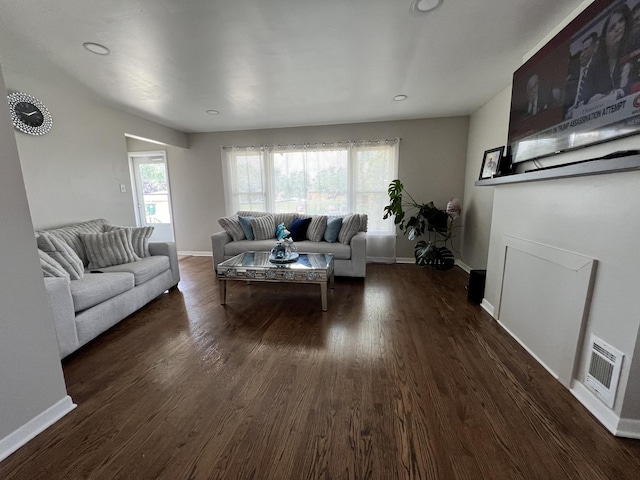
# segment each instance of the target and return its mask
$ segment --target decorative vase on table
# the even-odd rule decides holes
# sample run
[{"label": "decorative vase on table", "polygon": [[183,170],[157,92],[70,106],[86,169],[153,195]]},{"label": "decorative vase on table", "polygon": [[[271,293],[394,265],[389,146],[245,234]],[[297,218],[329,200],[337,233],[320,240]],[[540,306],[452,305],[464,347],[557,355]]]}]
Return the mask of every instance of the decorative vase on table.
[{"label": "decorative vase on table", "polygon": [[296,246],[290,236],[279,239],[279,240],[271,251],[269,257],[269,261],[276,264],[291,263],[295,262],[299,257]]}]

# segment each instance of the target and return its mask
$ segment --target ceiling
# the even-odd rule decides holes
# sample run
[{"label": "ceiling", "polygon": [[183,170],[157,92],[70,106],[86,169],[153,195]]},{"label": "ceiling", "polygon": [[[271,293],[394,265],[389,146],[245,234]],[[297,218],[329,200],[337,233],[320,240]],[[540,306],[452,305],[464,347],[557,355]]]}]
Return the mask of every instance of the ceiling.
[{"label": "ceiling", "polygon": [[[22,0],[0,0],[0,61],[10,63],[18,56],[50,63],[103,98],[110,105],[187,133],[468,115],[508,85],[523,56],[580,4],[583,0],[445,0],[437,10],[422,15],[411,11],[411,0]],[[109,56],[92,55],[81,46],[85,42],[98,42],[112,50]],[[399,93],[409,97],[401,103],[392,100]],[[221,112],[214,116],[206,113],[210,108]]]}]

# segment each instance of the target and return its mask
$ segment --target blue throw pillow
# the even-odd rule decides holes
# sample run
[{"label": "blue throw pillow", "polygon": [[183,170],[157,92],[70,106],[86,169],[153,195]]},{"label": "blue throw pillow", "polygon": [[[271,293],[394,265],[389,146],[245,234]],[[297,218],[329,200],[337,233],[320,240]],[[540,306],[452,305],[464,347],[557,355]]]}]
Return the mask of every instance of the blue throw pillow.
[{"label": "blue throw pillow", "polygon": [[324,235],[324,240],[330,243],[334,243],[337,241],[339,233],[341,229],[342,225],[342,217],[329,217],[327,221],[327,226]]},{"label": "blue throw pillow", "polygon": [[238,218],[240,225],[244,231],[245,235],[248,240],[253,240],[255,239],[252,226],[251,225],[251,219],[256,218],[252,216],[245,216],[247,217],[239,216]]},{"label": "blue throw pillow", "polygon": [[306,218],[304,219],[295,219],[292,223],[289,230],[290,230],[292,240],[295,242],[304,241],[306,238],[306,233],[309,225],[312,219],[310,218]]}]

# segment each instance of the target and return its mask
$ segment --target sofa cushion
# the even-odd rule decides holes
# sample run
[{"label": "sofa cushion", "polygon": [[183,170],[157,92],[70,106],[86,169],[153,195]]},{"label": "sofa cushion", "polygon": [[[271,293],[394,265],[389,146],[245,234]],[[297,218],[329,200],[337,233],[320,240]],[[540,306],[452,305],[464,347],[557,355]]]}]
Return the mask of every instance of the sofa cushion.
[{"label": "sofa cushion", "polygon": [[230,235],[234,242],[235,241],[243,240],[245,237],[244,231],[241,226],[237,215],[227,217],[223,217],[218,220],[219,225]]},{"label": "sofa cushion", "polygon": [[338,236],[338,242],[345,244],[349,244],[354,235],[359,232],[360,226],[360,216],[357,214],[351,214],[343,217],[342,227]]},{"label": "sofa cushion", "polygon": [[325,254],[330,253],[334,254],[335,259],[351,259],[351,246],[347,244],[320,242],[302,241],[296,243],[296,246],[298,253],[321,253]]},{"label": "sofa cushion", "polygon": [[51,256],[70,276],[71,280],[76,280],[82,278],[84,271],[84,266],[82,261],[75,251],[63,240],[49,233],[43,232],[38,235],[36,240],[39,249]]},{"label": "sofa cushion", "polygon": [[311,220],[310,216],[309,218],[299,218],[293,221],[289,229],[291,233],[291,237],[294,242],[302,241],[306,239],[306,233]]},{"label": "sofa cushion", "polygon": [[102,233],[104,225],[109,224],[106,219],[99,218],[54,229],[44,230],[40,230],[36,232],[37,234],[46,233],[55,237],[63,241],[72,248],[77,255],[82,261],[85,266],[88,265],[88,260],[82,242],[79,237],[79,234],[84,233]]},{"label": "sofa cushion", "polygon": [[69,273],[64,270],[58,262],[45,252],[39,249],[38,248],[38,253],[43,274],[44,277],[58,277],[62,278],[66,277],[69,278]]},{"label": "sofa cushion", "polygon": [[142,258],[150,256],[149,247],[149,240],[154,230],[154,226],[138,227],[121,226],[111,225],[104,225],[104,232],[108,232],[119,229],[131,230],[131,241],[134,251],[138,257]]},{"label": "sofa cushion", "polygon": [[255,239],[253,231],[251,224],[251,220],[256,217],[250,216],[238,216],[239,221],[245,236],[249,240],[253,240]]},{"label": "sofa cushion", "polygon": [[153,256],[142,258],[137,261],[108,267],[99,269],[104,273],[120,272],[126,272],[132,274],[134,277],[136,286],[145,283],[170,268],[169,257],[162,255]]},{"label": "sofa cushion", "polygon": [[273,215],[266,215],[264,216],[256,217],[251,219],[250,222],[252,230],[253,230],[254,240],[264,240],[271,239],[275,237],[275,233],[276,227]]},{"label": "sofa cushion", "polygon": [[134,276],[130,273],[86,273],[82,279],[71,281],[70,286],[74,307],[76,313],[92,307],[133,288],[134,286]]},{"label": "sofa cushion", "polygon": [[342,227],[342,223],[343,221],[342,217],[328,217],[327,222],[327,226],[323,238],[325,241],[330,243],[337,242],[339,233]]},{"label": "sofa cushion", "polygon": [[306,239],[316,242],[322,241],[327,225],[327,216],[323,215],[315,215],[311,217],[311,221],[308,227],[306,234]]},{"label": "sofa cushion", "polygon": [[225,256],[234,256],[247,251],[271,251],[275,247],[277,240],[274,238],[269,240],[252,241],[244,239],[240,241],[227,243],[224,247],[224,252]]},{"label": "sofa cushion", "polygon": [[121,229],[103,233],[81,234],[79,236],[84,245],[89,262],[88,268],[91,270],[137,261],[139,258],[134,251],[131,241],[131,230]]}]

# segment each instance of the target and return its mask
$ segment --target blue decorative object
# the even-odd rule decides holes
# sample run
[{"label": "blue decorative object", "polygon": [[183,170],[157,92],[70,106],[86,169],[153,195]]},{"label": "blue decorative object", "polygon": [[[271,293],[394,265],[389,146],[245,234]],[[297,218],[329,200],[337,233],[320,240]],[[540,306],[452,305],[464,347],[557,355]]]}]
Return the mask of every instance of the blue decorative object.
[{"label": "blue decorative object", "polygon": [[256,218],[252,216],[245,216],[247,217],[239,216],[238,218],[240,225],[244,231],[245,235],[248,240],[254,240],[255,238],[253,233],[253,229],[251,225],[251,219]]},{"label": "blue decorative object", "polygon": [[276,237],[278,240],[282,240],[290,235],[290,234],[289,230],[287,230],[283,222],[276,227]]},{"label": "blue decorative object", "polygon": [[275,247],[271,251],[269,257],[269,262],[276,264],[282,264],[293,263],[297,261],[299,257],[298,253],[291,250],[292,244],[288,244],[287,242],[278,242]]},{"label": "blue decorative object", "polygon": [[329,217],[327,221],[327,226],[324,235],[324,240],[329,243],[334,243],[337,241],[339,233],[341,229],[342,225],[342,217]]},{"label": "blue decorative object", "polygon": [[275,259],[283,259],[287,256],[287,252],[285,246],[280,242],[278,242],[275,247],[271,250],[271,253]]},{"label": "blue decorative object", "polygon": [[292,223],[290,229],[291,237],[294,242],[304,241],[306,238],[306,233],[309,225],[312,219],[310,218],[306,218],[302,219],[295,219]]}]

